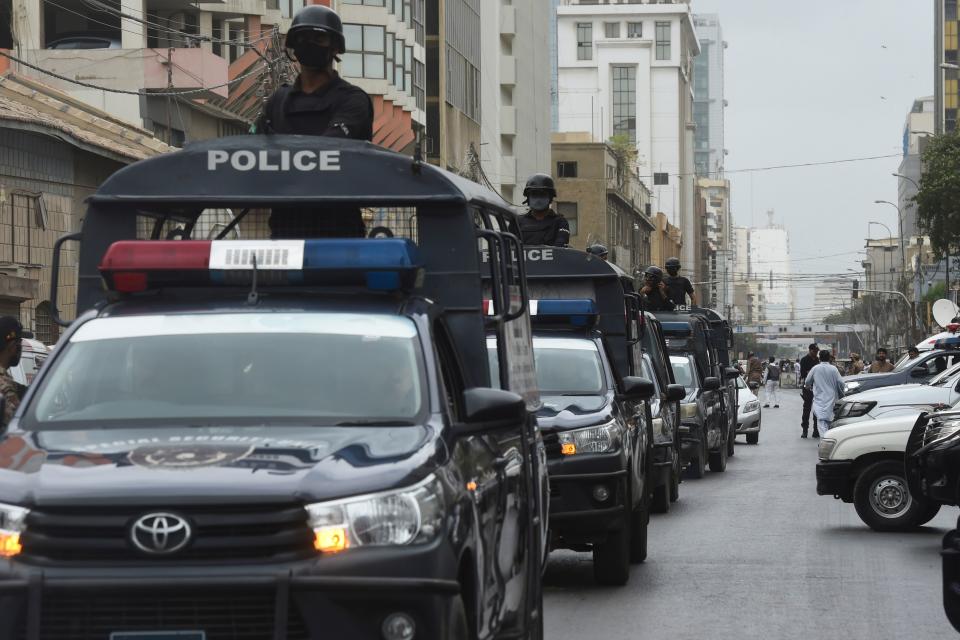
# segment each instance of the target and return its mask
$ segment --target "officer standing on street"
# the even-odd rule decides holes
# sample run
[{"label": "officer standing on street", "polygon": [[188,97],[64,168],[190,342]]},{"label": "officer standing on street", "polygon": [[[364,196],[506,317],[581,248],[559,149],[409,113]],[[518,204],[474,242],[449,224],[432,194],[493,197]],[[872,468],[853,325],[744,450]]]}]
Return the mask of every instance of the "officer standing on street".
[{"label": "officer standing on street", "polygon": [[534,246],[547,246],[566,247],[569,243],[570,236],[569,223],[552,209],[551,205],[557,194],[554,181],[548,174],[535,174],[529,178],[523,193],[525,201],[529,208],[528,212],[518,218],[524,244]]},{"label": "officer standing on street", "polygon": [[644,303],[644,310],[653,312],[660,311],[674,311],[676,306],[672,300],[668,297],[666,287],[663,281],[663,272],[659,267],[651,266],[645,270],[643,285],[640,292]]},{"label": "officer standing on street", "polygon": [[[802,433],[801,438],[808,438],[809,423],[814,399],[813,390],[805,385],[805,381],[810,371],[820,363],[819,355],[819,347],[815,343],[809,345],[808,352],[800,361],[800,379],[804,381],[802,389],[803,408],[802,412],[801,423]],[[813,414],[813,438],[819,438],[818,421],[817,416]]]},{"label": "officer standing on street", "polygon": [[0,321],[0,395],[4,402],[4,407],[2,419],[2,427],[8,425],[19,406],[25,388],[14,381],[8,369],[19,364],[22,353],[22,326],[18,319],[11,316],[1,316]]},{"label": "officer standing on street", "polygon": [[[276,90],[269,98],[253,129],[256,134],[278,134],[307,135],[372,141],[374,112],[372,101],[365,91],[343,80],[333,66],[346,49],[342,20],[333,10],[321,5],[307,5],[296,14],[286,35],[285,46],[288,56],[300,64],[300,72],[293,86],[285,85]],[[294,239],[314,237],[363,237],[366,231],[361,211],[355,207],[335,210],[315,211],[290,210],[273,212],[269,221],[273,239]]]},{"label": "officer standing on street", "polygon": [[665,264],[666,269],[669,275],[664,280],[667,290],[667,294],[674,303],[681,306],[685,306],[687,302],[687,296],[689,296],[691,306],[697,306],[697,299],[694,288],[691,282],[688,278],[679,275],[681,264],[679,258],[673,257],[667,260]]}]

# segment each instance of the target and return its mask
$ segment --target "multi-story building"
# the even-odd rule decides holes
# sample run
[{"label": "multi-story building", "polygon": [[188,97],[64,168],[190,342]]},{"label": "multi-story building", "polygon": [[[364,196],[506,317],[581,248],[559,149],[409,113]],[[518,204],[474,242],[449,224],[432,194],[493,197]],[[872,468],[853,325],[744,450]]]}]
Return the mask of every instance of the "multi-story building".
[{"label": "multi-story building", "polygon": [[922,173],[922,154],[929,138],[933,135],[935,124],[935,98],[931,96],[915,100],[910,112],[907,116],[903,131],[903,156],[898,173],[898,206],[902,216],[902,233],[906,239],[918,234],[916,206],[912,199],[917,193]]},{"label": "multi-story building", "polygon": [[[682,229],[684,238],[695,237],[694,197],[692,60],[700,51],[688,2],[659,2],[602,4],[585,0],[561,0],[557,13],[559,132],[587,132],[595,142],[603,142],[619,135],[636,145],[639,174],[651,184],[654,210],[663,212]],[[695,243],[684,242],[682,259],[688,264],[694,264]]]},{"label": "multi-story building", "polygon": [[851,304],[853,284],[854,280],[847,278],[826,278],[817,285],[814,294],[814,309],[820,320],[848,308]]},{"label": "multi-story building", "polygon": [[654,231],[651,237],[651,257],[650,264],[655,265],[664,265],[667,259],[680,256],[682,252],[682,235],[679,228],[670,223],[666,215],[658,211],[653,218]]},{"label": "multi-story building", "polygon": [[794,318],[794,294],[791,280],[789,234],[783,227],[774,224],[774,213],[771,209],[767,214],[769,218],[768,226],[764,228],[751,228],[749,235],[749,255],[751,280],[763,282],[766,286],[764,298],[764,314],[768,322],[783,324],[789,323]]},{"label": "multi-story building", "polygon": [[700,232],[697,268],[697,277],[701,284],[702,295],[701,300],[706,304],[722,312],[729,313],[729,307],[732,303],[732,292],[730,285],[734,270],[733,228],[730,207],[730,183],[726,180],[699,178],[697,184],[697,200],[702,212],[700,219]]},{"label": "multi-story building", "polygon": [[548,98],[551,81],[545,70],[551,67],[550,52],[543,45],[549,41],[549,22],[543,19],[550,12],[552,0],[486,0],[482,6],[482,59],[488,63],[481,73],[482,99],[482,144],[481,155],[484,172],[492,184],[508,202],[519,203],[525,182],[530,175],[540,172],[549,172],[551,151],[551,102]]},{"label": "multi-story building", "polygon": [[724,131],[726,101],[724,97],[724,61],[727,42],[723,40],[719,17],[714,14],[698,14],[693,18],[700,45],[700,54],[694,59],[694,121],[696,125],[694,158],[697,176],[719,179],[723,177],[726,153]]},{"label": "multi-story building", "polygon": [[655,227],[650,212],[650,192],[636,174],[636,168],[617,156],[613,148],[605,143],[593,142],[588,134],[554,134],[553,159],[556,169],[558,194],[556,208],[569,222],[571,234],[571,246],[583,250],[596,243],[604,244],[610,252],[610,260],[628,273],[633,274],[651,264],[651,240]]},{"label": "multi-story building", "polygon": [[935,6],[934,70],[935,86],[935,133],[954,132],[957,126],[958,108],[960,108],[960,71],[956,68],[960,63],[960,23],[958,23],[958,0],[934,0]]}]

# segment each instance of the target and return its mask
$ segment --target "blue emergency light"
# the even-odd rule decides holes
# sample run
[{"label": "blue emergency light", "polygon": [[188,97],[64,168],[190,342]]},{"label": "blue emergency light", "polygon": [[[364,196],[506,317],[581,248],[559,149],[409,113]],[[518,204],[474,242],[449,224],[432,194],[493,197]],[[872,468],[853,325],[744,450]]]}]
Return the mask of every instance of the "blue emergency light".
[{"label": "blue emergency light", "polygon": [[950,337],[948,338],[942,338],[936,341],[934,345],[934,349],[941,350],[955,350],[960,349],[960,337]]},{"label": "blue emergency light", "polygon": [[662,329],[665,335],[676,337],[688,337],[692,335],[692,330],[690,324],[683,322],[662,322]]},{"label": "blue emergency light", "polygon": [[287,285],[364,286],[373,291],[393,291],[418,287],[422,279],[422,263],[417,246],[408,239],[338,239],[251,241],[122,241],[110,245],[99,268],[109,288],[122,293],[132,293],[163,287],[241,285],[251,283],[254,269],[258,271],[258,281],[266,286]]},{"label": "blue emergency light", "polygon": [[597,316],[597,310],[594,301],[589,299],[559,299],[557,300],[547,300],[531,301],[531,314],[534,320],[561,321],[576,327],[588,327],[595,323]]}]

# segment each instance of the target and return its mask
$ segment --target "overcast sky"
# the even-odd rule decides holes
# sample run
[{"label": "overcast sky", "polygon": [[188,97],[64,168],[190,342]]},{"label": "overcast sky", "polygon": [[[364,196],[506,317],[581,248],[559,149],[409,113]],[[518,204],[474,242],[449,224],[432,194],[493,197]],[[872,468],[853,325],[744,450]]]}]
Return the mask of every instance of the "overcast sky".
[{"label": "overcast sky", "polygon": [[[730,152],[726,164],[728,170],[901,153],[903,124],[915,98],[933,94],[933,3],[929,0],[807,0],[801,3],[778,0],[692,0],[695,13],[717,13],[730,48],[726,49],[726,145]],[[832,166],[730,174],[735,223],[742,226],[766,224],[765,210],[775,209],[775,221],[790,231],[793,272],[818,273],[860,269],[858,251],[863,249],[869,220],[884,222],[897,234],[897,214],[892,207],[872,204],[879,199],[896,202],[898,158]],[[875,225],[870,229],[876,238],[887,234]],[[810,260],[842,253],[847,255]]]}]

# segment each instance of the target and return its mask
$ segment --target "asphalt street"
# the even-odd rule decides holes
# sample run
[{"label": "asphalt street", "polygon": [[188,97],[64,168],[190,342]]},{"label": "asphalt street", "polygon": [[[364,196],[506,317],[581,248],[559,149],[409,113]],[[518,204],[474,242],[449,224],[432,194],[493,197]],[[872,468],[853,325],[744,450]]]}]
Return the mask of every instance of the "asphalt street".
[{"label": "asphalt street", "polygon": [[593,580],[590,553],[553,552],[545,577],[546,639],[660,640],[665,639],[813,639],[874,640],[895,639],[931,640],[958,638],[942,611],[940,548],[942,535],[956,524],[958,509],[946,508],[922,531],[906,534],[877,534],[862,524],[852,505],[816,494],[815,468],[818,440],[800,438],[799,420],[801,404],[798,390],[784,392],[780,409],[764,409],[759,446],[746,445],[741,438],[725,473],[709,473],[704,479],[684,481],[679,499],[669,514],[652,516],[647,562],[633,568],[629,584],[620,588],[599,587]]}]

